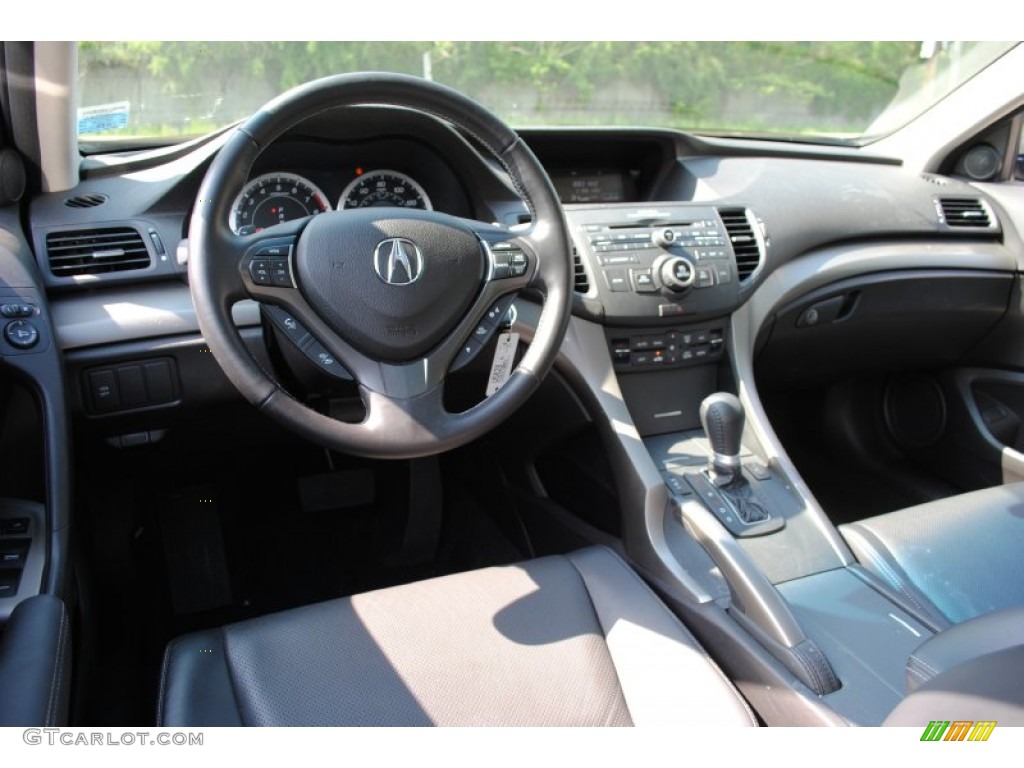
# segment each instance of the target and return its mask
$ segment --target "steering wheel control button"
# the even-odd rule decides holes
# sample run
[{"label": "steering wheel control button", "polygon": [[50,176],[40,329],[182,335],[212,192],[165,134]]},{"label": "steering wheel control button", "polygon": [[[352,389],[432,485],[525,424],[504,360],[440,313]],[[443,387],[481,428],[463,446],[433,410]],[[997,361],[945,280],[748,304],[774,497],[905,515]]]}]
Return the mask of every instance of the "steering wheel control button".
[{"label": "steering wheel control button", "polygon": [[113,370],[91,371],[88,376],[89,387],[93,408],[97,412],[103,413],[113,411],[119,408],[121,404],[120,394],[116,375]]},{"label": "steering wheel control button", "polygon": [[32,322],[24,320],[16,320],[7,324],[5,328],[5,336],[8,342],[13,346],[19,349],[29,349],[35,346],[39,341],[40,336],[38,330]]},{"label": "steering wheel control button", "polygon": [[250,264],[249,269],[250,275],[254,283],[258,285],[272,285],[271,268],[269,259],[254,259]]},{"label": "steering wheel control button", "polygon": [[504,319],[513,303],[515,298],[515,294],[510,294],[496,301],[484,316],[484,323],[493,328],[498,327]]},{"label": "steering wheel control button", "polygon": [[287,258],[291,252],[291,246],[287,244],[268,244],[257,246],[252,255],[255,258]]},{"label": "steering wheel control button", "polygon": [[503,279],[513,277],[520,277],[526,274],[529,262],[525,252],[510,243],[499,243],[489,247],[491,255],[493,279]]},{"label": "steering wheel control button", "polygon": [[290,340],[297,346],[301,348],[310,338],[309,331],[293,315],[282,308],[272,305],[263,305],[263,309],[273,324]]},{"label": "steering wheel control button", "polygon": [[452,364],[450,370],[454,371],[459,369],[470,363],[477,355],[483,346],[476,340],[472,338],[464,343]]},{"label": "steering wheel control button", "polygon": [[292,282],[290,273],[286,261],[281,261],[272,264],[271,275],[272,285],[279,287],[292,287]]},{"label": "steering wheel control button", "polygon": [[314,338],[302,350],[306,357],[320,369],[333,377],[347,380],[351,380],[352,376],[320,342]]},{"label": "steering wheel control button", "polygon": [[290,264],[294,243],[289,237],[260,242],[249,248],[246,253],[248,260],[248,273],[253,283],[259,286],[284,287],[294,287]]}]

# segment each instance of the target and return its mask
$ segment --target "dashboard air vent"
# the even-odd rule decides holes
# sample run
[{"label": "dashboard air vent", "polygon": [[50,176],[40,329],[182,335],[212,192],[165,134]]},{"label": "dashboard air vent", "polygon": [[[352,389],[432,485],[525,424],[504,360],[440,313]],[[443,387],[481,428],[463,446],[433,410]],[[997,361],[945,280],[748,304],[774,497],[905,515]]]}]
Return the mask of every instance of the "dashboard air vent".
[{"label": "dashboard air vent", "polygon": [[574,288],[575,292],[584,294],[588,292],[590,287],[589,280],[583,264],[582,259],[577,249],[573,246],[574,274]]},{"label": "dashboard air vent", "polygon": [[760,264],[763,257],[760,243],[755,234],[752,219],[745,208],[721,208],[719,212],[729,238],[734,253],[739,279],[742,281],[750,277]]},{"label": "dashboard air vent", "polygon": [[47,234],[46,246],[50,270],[53,275],[59,277],[68,277],[116,272],[147,268],[150,264],[150,256],[142,236],[134,229],[127,226],[100,229],[54,232]]},{"label": "dashboard air vent", "polygon": [[91,208],[101,205],[107,201],[108,197],[103,194],[95,194],[91,195],[81,195],[64,199],[64,205],[68,207],[77,208]]},{"label": "dashboard air vent", "polygon": [[940,198],[939,203],[940,220],[950,227],[989,228],[993,222],[987,208],[979,198]]}]

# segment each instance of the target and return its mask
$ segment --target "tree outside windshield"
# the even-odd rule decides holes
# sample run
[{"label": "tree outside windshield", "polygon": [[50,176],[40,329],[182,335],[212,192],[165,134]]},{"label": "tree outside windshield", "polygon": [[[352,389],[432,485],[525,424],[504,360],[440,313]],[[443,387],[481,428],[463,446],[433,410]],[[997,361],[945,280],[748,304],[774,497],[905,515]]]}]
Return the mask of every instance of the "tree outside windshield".
[{"label": "tree outside windshield", "polygon": [[85,42],[79,47],[79,134],[83,136],[181,136],[202,134],[248,116],[264,102],[294,85],[329,74],[370,70],[400,72],[438,81],[476,98],[514,126],[577,125],[668,127],[692,131],[845,141],[860,138],[895,101],[920,112],[1008,48],[1006,44],[943,42],[338,42],[145,42]]}]

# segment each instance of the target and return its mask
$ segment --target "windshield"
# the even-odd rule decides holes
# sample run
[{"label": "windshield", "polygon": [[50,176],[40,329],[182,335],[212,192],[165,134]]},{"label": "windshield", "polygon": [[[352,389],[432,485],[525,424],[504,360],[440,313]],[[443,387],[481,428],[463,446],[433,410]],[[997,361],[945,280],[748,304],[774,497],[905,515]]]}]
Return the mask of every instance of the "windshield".
[{"label": "windshield", "polygon": [[145,137],[166,140],[206,133],[244,118],[274,96],[295,85],[328,74],[369,70],[400,72],[438,81],[476,98],[514,126],[617,126],[666,127],[701,133],[859,144],[884,135],[919,115],[1008,50],[1014,43],[929,41],[921,42],[196,42],[84,42],[79,48],[78,131],[83,140],[107,137]]}]

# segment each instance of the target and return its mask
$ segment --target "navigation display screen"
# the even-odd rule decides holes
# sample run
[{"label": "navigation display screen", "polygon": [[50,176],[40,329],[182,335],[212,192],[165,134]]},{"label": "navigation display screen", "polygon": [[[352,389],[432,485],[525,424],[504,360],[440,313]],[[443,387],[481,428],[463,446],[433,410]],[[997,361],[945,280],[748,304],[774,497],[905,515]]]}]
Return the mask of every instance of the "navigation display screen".
[{"label": "navigation display screen", "polygon": [[606,203],[625,202],[625,186],[622,172],[609,172],[598,170],[588,171],[555,171],[551,173],[551,178],[562,203]]}]

